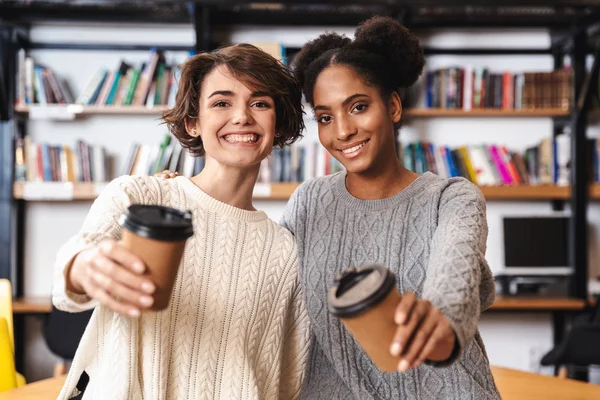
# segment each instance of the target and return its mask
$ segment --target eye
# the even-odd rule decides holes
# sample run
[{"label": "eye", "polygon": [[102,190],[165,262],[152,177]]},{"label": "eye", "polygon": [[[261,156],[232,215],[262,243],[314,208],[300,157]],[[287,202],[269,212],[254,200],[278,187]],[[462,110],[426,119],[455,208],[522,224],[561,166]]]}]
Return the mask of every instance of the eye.
[{"label": "eye", "polygon": [[254,103],[253,102],[252,106],[258,108],[269,108],[272,106],[268,103],[263,101],[258,101]]},{"label": "eye", "polygon": [[317,122],[321,124],[326,124],[331,122],[332,121],[332,117],[328,115],[322,115],[324,116],[316,117]]},{"label": "eye", "polygon": [[213,107],[219,107],[217,108],[226,107],[228,106],[228,103],[224,101],[219,101],[215,103],[214,102]]},{"label": "eye", "polygon": [[359,103],[354,107],[353,111],[361,112],[366,110],[368,107],[368,105],[363,103]]}]

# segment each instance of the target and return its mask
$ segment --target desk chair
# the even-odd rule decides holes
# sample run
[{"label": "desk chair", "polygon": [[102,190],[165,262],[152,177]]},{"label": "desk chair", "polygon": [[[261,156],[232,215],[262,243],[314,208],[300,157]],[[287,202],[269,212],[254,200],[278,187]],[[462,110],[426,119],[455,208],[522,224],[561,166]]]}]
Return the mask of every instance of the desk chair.
[{"label": "desk chair", "polygon": [[[14,367],[14,341],[12,299],[12,290],[10,281],[6,279],[0,279],[0,318],[2,318],[6,327],[6,337],[5,339],[10,347],[12,356],[13,369]],[[20,374],[16,372],[16,383],[17,387],[25,385],[27,380]],[[0,331],[0,337],[2,334]]]},{"label": "desk chair", "polygon": [[587,367],[591,365],[600,365],[600,343],[598,339],[600,338],[600,299],[598,299],[594,309],[580,316],[575,319],[571,328],[562,342],[545,355],[541,361],[541,365],[558,367],[563,366],[559,371],[559,376],[566,377],[567,374],[565,366],[570,365]]},{"label": "desk chair", "polygon": [[77,313],[70,313],[59,310],[53,306],[50,314],[47,318],[44,327],[43,335],[47,345],[51,352],[61,358],[62,361],[57,363],[54,368],[54,377],[59,376],[67,372],[67,365],[73,358],[85,329],[92,314],[93,310]]},{"label": "desk chair", "polygon": [[3,317],[0,317],[0,392],[6,391],[17,387],[17,374],[15,369],[13,349],[11,342],[11,337],[9,333],[8,324],[7,320]]}]

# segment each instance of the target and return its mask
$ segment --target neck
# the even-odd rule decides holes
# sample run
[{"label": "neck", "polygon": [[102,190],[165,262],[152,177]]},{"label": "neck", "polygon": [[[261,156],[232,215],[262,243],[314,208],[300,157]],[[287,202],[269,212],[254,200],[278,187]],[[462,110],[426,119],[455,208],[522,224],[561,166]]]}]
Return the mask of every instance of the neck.
[{"label": "neck", "polygon": [[253,189],[257,179],[259,171],[259,165],[249,168],[244,169],[226,166],[207,156],[205,166],[201,173],[191,178],[192,182],[210,196],[222,202],[238,208],[251,211],[255,211],[252,202]]},{"label": "neck", "polygon": [[378,200],[392,197],[400,192],[416,179],[419,175],[407,169],[401,164],[400,160],[394,157],[392,162],[389,162],[379,168],[375,167],[368,171],[361,173],[347,173],[346,180],[346,187],[349,193],[356,198],[363,200]]}]

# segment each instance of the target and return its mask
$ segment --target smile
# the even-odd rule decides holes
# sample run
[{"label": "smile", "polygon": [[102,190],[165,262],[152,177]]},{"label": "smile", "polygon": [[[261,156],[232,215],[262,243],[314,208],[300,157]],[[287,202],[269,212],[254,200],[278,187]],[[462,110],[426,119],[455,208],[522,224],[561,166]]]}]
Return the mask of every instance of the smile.
[{"label": "smile", "polygon": [[259,137],[259,135],[251,133],[249,134],[229,134],[224,136],[223,139],[226,141],[230,143],[254,143],[258,141]]},{"label": "smile", "polygon": [[366,140],[355,145],[349,148],[338,150],[347,158],[353,158],[359,155],[362,149],[369,141],[369,139]]}]

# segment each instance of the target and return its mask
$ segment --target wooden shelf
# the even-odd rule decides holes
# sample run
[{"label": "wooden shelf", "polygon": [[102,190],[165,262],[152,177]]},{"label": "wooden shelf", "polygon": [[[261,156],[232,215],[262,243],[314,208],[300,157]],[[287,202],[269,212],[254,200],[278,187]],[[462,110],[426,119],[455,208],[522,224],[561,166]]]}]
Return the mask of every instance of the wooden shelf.
[{"label": "wooden shelf", "polygon": [[[13,195],[15,199],[21,199],[31,201],[83,201],[94,200],[107,183],[72,183],[50,182],[16,182],[13,186]],[[480,188],[486,199],[492,201],[505,201],[568,200],[570,196],[570,187],[548,186],[532,186],[520,185],[518,186],[484,186]],[[254,199],[259,200],[288,200],[300,183],[284,183],[264,184],[258,183],[255,188]],[[600,200],[600,185],[590,185],[590,200]]]},{"label": "wooden shelf", "polygon": [[143,106],[84,106],[75,104],[63,105],[49,104],[51,105],[19,105],[15,106],[15,112],[22,114],[28,114],[31,119],[73,119],[78,116],[101,115],[153,115],[160,116],[169,107],[165,106],[158,106],[151,108]]},{"label": "wooden shelf", "polygon": [[584,301],[580,299],[561,297],[563,298],[541,297],[511,297],[497,296],[493,305],[488,310],[501,311],[499,310],[510,311],[528,310],[537,311],[553,311],[557,310],[566,311],[574,311],[583,310],[586,305]]},{"label": "wooden shelf", "polygon": [[570,187],[556,186],[552,185],[544,186],[514,185],[516,186],[481,186],[480,188],[486,199],[491,200],[566,200],[570,198]]},{"label": "wooden shelf", "polygon": [[[51,182],[17,182],[13,184],[13,198],[31,201],[85,201],[94,200],[106,185],[106,183],[73,183]],[[259,200],[288,200],[299,184],[293,183],[259,184],[255,186],[254,199]]]},{"label": "wooden shelf", "polygon": [[73,183],[51,182],[15,182],[13,185],[13,197],[16,199],[22,199],[32,201],[57,201],[94,200],[106,185],[106,183]]},{"label": "wooden shelf", "polygon": [[52,309],[52,305],[50,296],[45,297],[27,297],[15,299],[12,304],[13,306],[13,314],[39,314],[50,313]]},{"label": "wooden shelf", "polygon": [[569,111],[562,109],[537,109],[515,110],[489,109],[474,109],[470,111],[466,111],[459,109],[448,109],[432,108],[430,109],[425,108],[421,109],[405,109],[402,116],[416,118],[447,117],[564,117],[569,115]]}]

